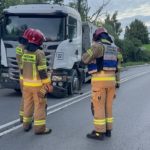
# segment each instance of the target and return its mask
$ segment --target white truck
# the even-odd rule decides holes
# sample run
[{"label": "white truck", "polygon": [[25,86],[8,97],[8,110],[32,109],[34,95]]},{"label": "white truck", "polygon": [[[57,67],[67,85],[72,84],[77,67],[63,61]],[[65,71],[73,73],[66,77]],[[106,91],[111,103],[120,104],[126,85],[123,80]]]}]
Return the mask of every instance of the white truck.
[{"label": "white truck", "polygon": [[47,60],[47,64],[50,75],[51,76],[52,84],[61,87],[60,92],[53,94],[61,97],[67,95],[71,95],[81,87],[81,84],[89,80],[90,76],[88,75],[86,66],[81,62],[81,57],[84,51],[90,47],[92,42],[92,35],[96,28],[97,27],[89,23],[82,23],[80,15],[76,10],[67,6],[61,5],[39,4],[30,4],[26,5],[21,5],[11,6],[3,11],[3,17],[1,20],[1,61],[2,69],[0,81],[3,88],[9,88],[14,89],[17,91],[20,89],[18,80],[19,76],[19,72],[16,60],[16,56],[15,49],[18,44],[17,40],[24,30],[28,28],[34,28],[39,29],[45,34],[47,41],[44,42],[43,46]]}]

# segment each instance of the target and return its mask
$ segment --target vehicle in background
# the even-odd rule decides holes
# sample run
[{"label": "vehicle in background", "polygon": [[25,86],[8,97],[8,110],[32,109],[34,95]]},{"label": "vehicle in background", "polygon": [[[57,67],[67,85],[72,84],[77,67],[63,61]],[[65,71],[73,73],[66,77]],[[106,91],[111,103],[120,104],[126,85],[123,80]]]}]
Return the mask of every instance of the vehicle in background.
[{"label": "vehicle in background", "polygon": [[71,95],[80,88],[81,84],[89,80],[91,78],[87,72],[87,68],[81,61],[81,57],[83,53],[91,46],[93,33],[97,27],[89,23],[82,23],[80,15],[76,10],[70,7],[62,5],[38,4],[29,4],[27,5],[21,5],[11,6],[3,11],[3,17],[1,20],[1,57],[2,70],[1,77],[1,84],[3,88],[7,88],[14,89],[17,91],[20,89],[19,84],[19,72],[16,60],[16,56],[15,49],[18,44],[17,38],[22,34],[25,29],[30,28],[35,28],[40,30],[44,33],[46,37],[46,41],[44,42],[43,46],[47,60],[48,71],[52,81],[52,84],[60,87],[60,91],[57,93],[52,93],[57,96],[62,97],[66,95]]}]

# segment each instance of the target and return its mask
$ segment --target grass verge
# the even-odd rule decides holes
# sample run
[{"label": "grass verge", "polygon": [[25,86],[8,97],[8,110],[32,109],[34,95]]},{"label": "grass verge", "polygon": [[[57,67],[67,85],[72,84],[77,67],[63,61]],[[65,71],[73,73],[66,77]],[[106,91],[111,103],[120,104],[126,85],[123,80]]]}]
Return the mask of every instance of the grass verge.
[{"label": "grass verge", "polygon": [[150,62],[125,62],[127,63],[123,63],[122,66],[123,67],[132,66],[139,65],[150,64]]}]

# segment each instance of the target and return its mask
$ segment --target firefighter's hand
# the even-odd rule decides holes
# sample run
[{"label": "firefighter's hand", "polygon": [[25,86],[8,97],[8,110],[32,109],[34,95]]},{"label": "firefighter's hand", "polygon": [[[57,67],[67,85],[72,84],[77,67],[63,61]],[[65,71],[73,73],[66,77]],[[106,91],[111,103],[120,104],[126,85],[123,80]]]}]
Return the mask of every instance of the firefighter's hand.
[{"label": "firefighter's hand", "polygon": [[53,87],[54,86],[50,85],[50,83],[46,83],[48,84],[44,84],[44,87],[46,91],[50,93],[53,92]]}]

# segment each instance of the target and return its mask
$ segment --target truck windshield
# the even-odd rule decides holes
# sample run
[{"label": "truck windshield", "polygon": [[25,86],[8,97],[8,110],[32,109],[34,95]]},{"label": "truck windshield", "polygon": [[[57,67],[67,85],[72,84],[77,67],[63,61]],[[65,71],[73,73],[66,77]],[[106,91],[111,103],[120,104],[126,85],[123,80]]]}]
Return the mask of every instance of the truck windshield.
[{"label": "truck windshield", "polygon": [[65,36],[65,18],[63,17],[50,17],[44,16],[46,17],[36,16],[7,16],[5,21],[4,30],[4,38],[6,38],[12,40],[16,40],[21,34],[22,36],[23,31],[28,28],[33,28],[38,29],[42,31],[46,37],[47,41],[60,41],[64,40]]}]

